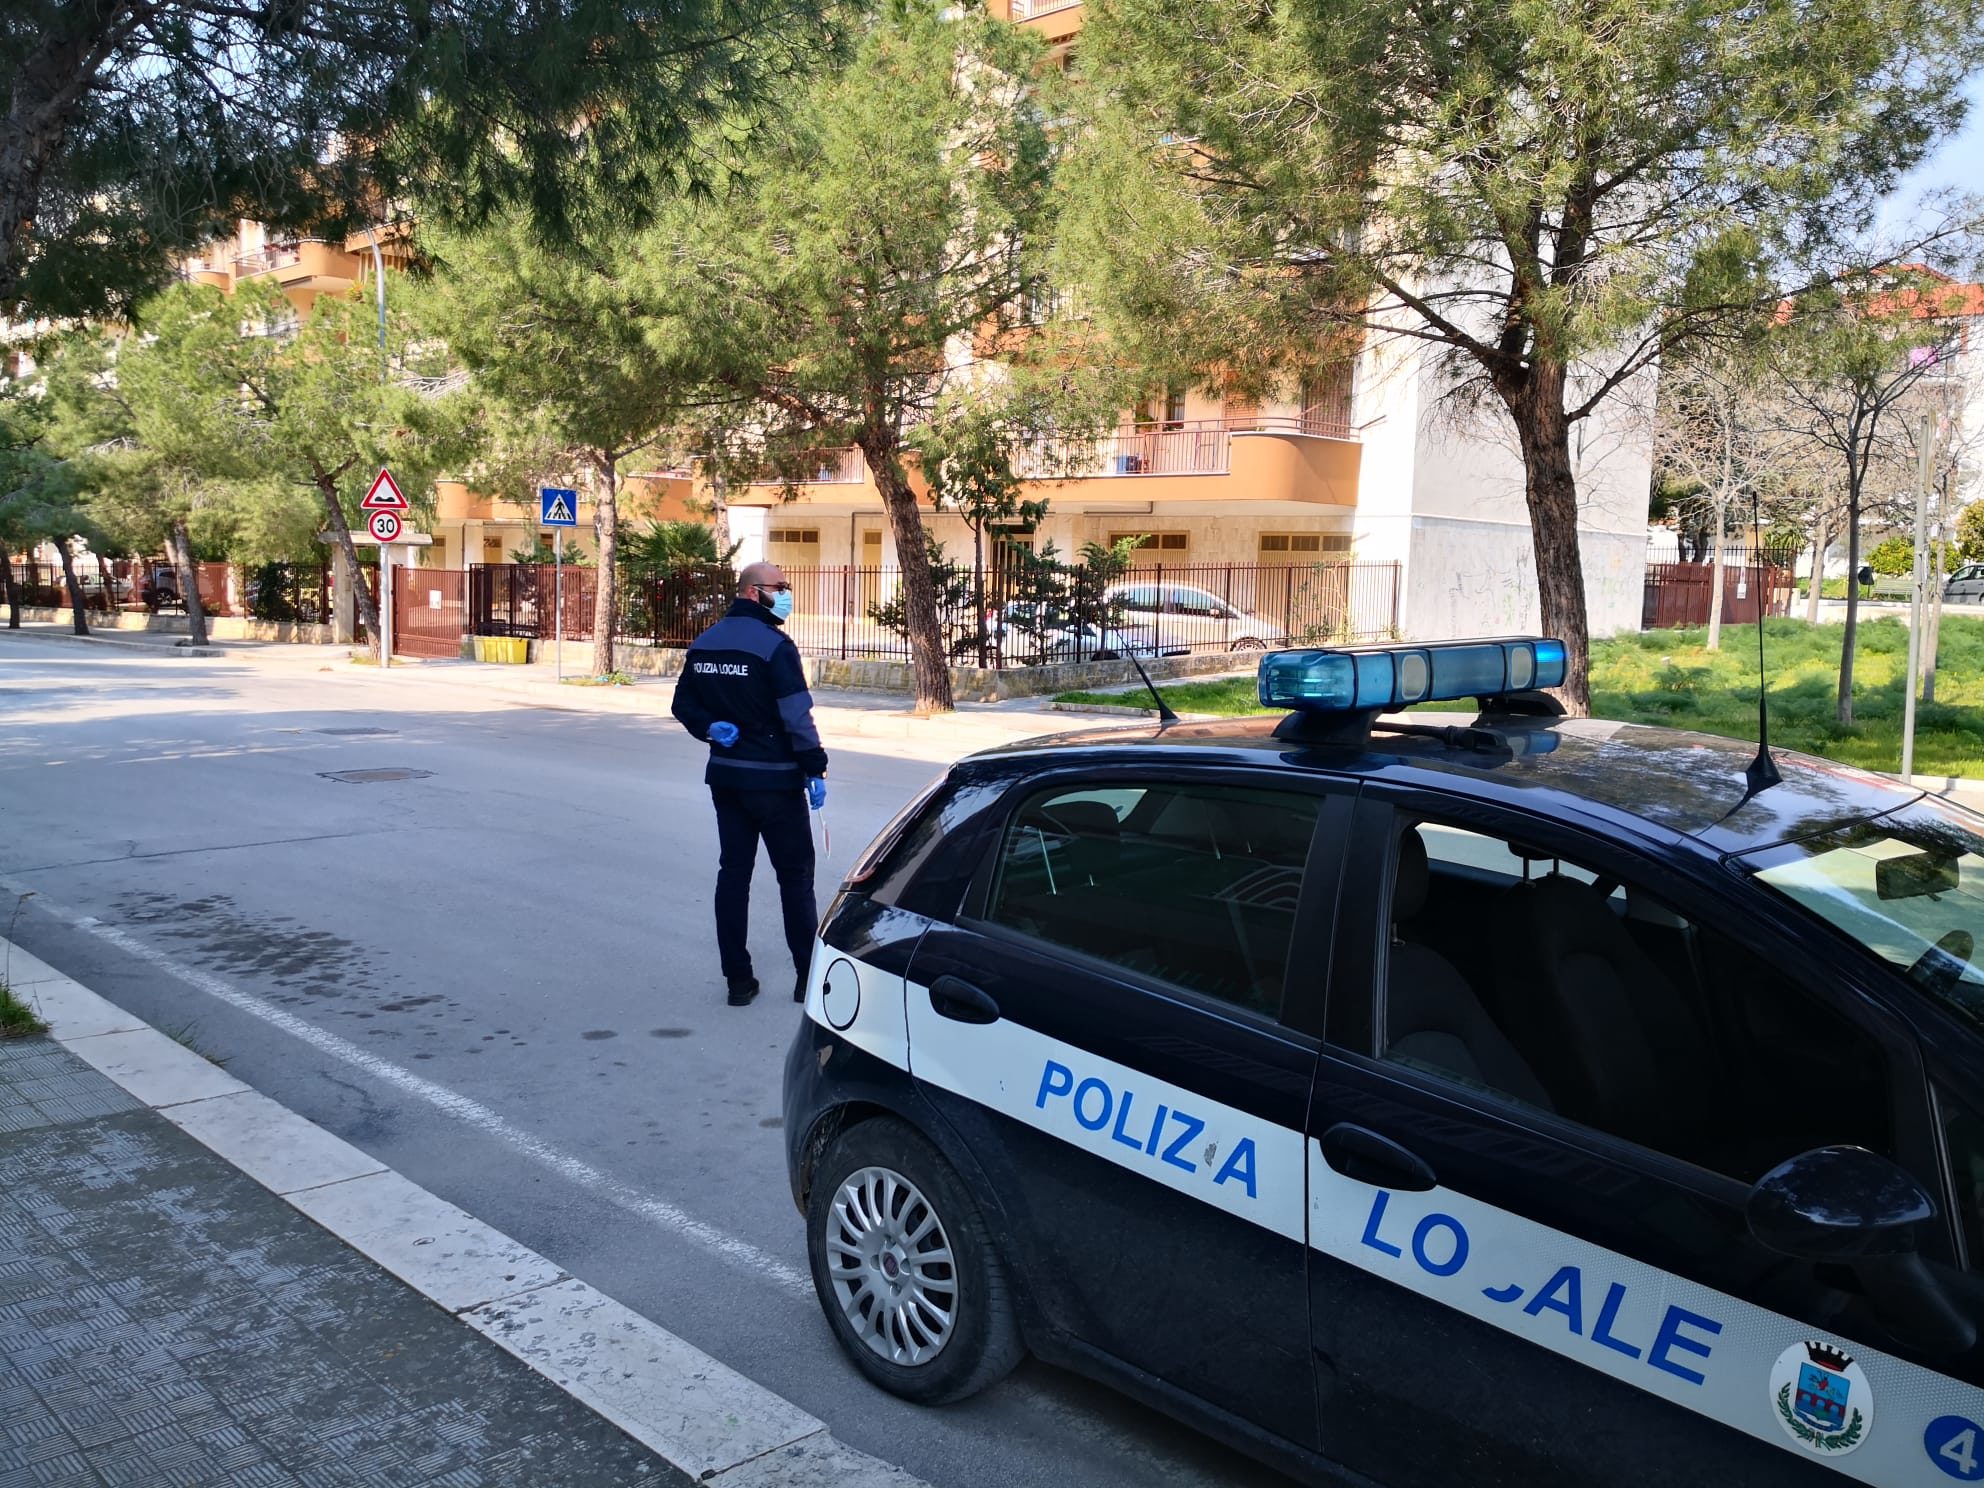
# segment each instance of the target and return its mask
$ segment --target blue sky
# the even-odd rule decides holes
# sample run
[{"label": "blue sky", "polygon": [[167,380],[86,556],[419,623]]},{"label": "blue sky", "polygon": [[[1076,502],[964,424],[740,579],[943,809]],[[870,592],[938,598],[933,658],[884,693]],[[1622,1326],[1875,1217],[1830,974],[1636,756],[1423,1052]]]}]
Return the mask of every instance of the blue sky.
[{"label": "blue sky", "polygon": [[1901,182],[1884,216],[1896,224],[1904,220],[1924,192],[1951,186],[1964,193],[1984,193],[1984,75],[1973,79],[1968,90],[1970,108],[1965,128]]}]

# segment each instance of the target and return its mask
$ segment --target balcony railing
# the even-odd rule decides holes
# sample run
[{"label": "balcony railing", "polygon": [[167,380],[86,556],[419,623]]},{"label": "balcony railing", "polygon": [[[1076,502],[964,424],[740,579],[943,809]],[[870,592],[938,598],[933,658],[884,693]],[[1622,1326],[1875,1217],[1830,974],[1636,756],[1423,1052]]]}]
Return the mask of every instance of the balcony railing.
[{"label": "balcony railing", "polygon": [[806,484],[860,484],[866,477],[866,468],[861,451],[854,447],[812,450],[787,473],[769,475],[753,482],[759,485]]},{"label": "balcony railing", "polygon": [[1354,441],[1357,433],[1347,421],[1312,413],[1299,417],[1261,417],[1141,424],[1092,439],[1042,441],[1015,454],[1014,469],[1022,478],[1044,480],[1129,476],[1223,475],[1230,473],[1231,439],[1235,433],[1282,433]]},{"label": "balcony railing", "polygon": [[1024,21],[1060,11],[1070,9],[1082,4],[1085,0],[1013,0],[1012,16],[1015,21]]},{"label": "balcony railing", "polygon": [[302,247],[306,244],[323,244],[325,240],[314,238],[305,238],[266,246],[258,251],[237,255],[233,261],[236,278],[243,278],[295,266],[302,261]]}]

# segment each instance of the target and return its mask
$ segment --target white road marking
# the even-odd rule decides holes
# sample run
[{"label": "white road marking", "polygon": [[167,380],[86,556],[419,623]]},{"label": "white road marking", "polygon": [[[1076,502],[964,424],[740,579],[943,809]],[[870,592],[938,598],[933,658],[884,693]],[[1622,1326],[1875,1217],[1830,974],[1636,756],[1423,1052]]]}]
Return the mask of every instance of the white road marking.
[{"label": "white road marking", "polygon": [[[479,1101],[413,1073],[197,967],[191,967],[125,931],[60,906],[37,892],[36,903],[67,923],[165,971],[185,983],[300,1040],[317,1050],[409,1095],[511,1147],[570,1182],[661,1229],[692,1242],[798,1296],[812,1297],[811,1276],[759,1247],[703,1221],[670,1202],[645,1193],[538,1138]],[[8,877],[0,885],[12,896],[35,891]]]}]

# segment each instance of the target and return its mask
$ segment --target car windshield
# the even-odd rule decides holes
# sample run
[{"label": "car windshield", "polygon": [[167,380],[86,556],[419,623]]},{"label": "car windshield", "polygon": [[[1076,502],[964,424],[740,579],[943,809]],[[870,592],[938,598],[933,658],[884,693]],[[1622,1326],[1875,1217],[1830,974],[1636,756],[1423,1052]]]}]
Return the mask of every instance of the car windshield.
[{"label": "car windshield", "polygon": [[1742,860],[1766,886],[1811,912],[1891,964],[1974,1023],[1984,1027],[1984,818],[1927,798],[1915,805],[1809,839],[1754,852]]}]

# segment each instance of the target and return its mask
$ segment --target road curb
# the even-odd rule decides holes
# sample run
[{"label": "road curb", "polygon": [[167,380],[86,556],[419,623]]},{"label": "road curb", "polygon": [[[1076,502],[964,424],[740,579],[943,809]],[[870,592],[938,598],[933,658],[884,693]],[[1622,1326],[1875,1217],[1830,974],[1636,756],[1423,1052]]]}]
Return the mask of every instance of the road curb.
[{"label": "road curb", "polygon": [[928,1488],[905,1471],[834,1440],[826,1424],[250,1086],[1,936],[0,964],[13,991],[49,1025],[49,1037],[249,1177],[677,1468],[707,1483],[748,1488]]},{"label": "road curb", "polygon": [[86,635],[78,635],[73,632],[49,629],[17,630],[6,628],[0,633],[154,655],[202,658],[220,658],[228,654],[221,648],[212,644],[198,647],[183,643],[165,644],[127,639],[117,636],[96,632]]}]

